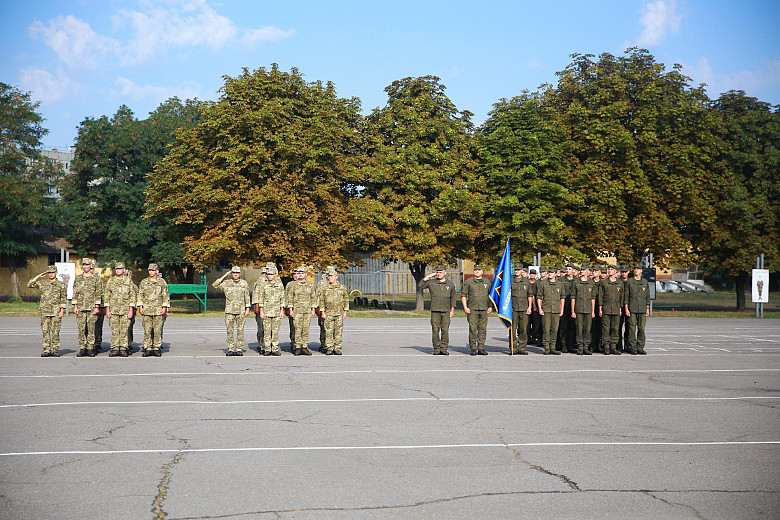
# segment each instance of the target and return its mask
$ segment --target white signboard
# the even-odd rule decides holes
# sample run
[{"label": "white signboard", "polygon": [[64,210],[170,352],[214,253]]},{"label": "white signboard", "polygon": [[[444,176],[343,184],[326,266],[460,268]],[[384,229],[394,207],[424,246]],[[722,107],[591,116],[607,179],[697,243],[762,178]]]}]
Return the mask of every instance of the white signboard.
[{"label": "white signboard", "polygon": [[67,299],[69,300],[73,298],[74,284],[76,273],[76,264],[69,262],[56,262],[55,265],[57,268],[57,278],[65,284],[67,288]]},{"label": "white signboard", "polygon": [[769,270],[759,269],[752,269],[752,303],[769,303]]}]

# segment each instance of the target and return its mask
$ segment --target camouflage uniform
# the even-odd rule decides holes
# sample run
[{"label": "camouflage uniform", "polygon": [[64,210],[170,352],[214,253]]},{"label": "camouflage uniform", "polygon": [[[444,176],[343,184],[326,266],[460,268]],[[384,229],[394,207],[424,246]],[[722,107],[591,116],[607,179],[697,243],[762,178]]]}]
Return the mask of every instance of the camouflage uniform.
[{"label": "camouflage uniform", "polygon": [[[225,320],[227,335],[227,345],[228,353],[232,352],[241,353],[244,346],[244,339],[245,311],[251,306],[249,288],[248,283],[244,279],[235,280],[231,279],[217,280],[212,284],[215,288],[223,291],[226,297],[225,308]],[[234,329],[237,333],[234,341]]]},{"label": "camouflage uniform", "polygon": [[253,301],[262,309],[264,314],[263,323],[264,336],[263,341],[263,351],[269,355],[279,355],[281,351],[279,345],[279,331],[282,315],[282,308],[285,307],[285,289],[283,283],[277,278],[272,281],[267,281],[258,285],[253,294]]},{"label": "camouflage uniform", "polygon": [[147,278],[141,281],[138,289],[137,308],[143,307],[143,323],[144,333],[143,348],[146,353],[151,353],[156,355],[160,352],[162,344],[163,308],[170,308],[170,298],[167,283],[159,276],[155,279]]},{"label": "camouflage uniform", "polygon": [[112,354],[129,351],[129,347],[127,335],[130,320],[127,316],[131,308],[135,307],[138,293],[138,289],[131,280],[122,276],[114,276],[106,283],[104,295],[104,302],[111,314],[109,321],[112,330],[111,347]]},{"label": "camouflage uniform", "polygon": [[[267,283],[267,277],[266,268],[263,268],[257,281],[253,285],[251,293],[251,302],[252,306],[259,303],[257,297],[259,288],[262,284]],[[263,353],[264,347],[264,322],[260,317],[259,313],[255,313],[255,319],[257,327],[256,338],[258,342],[258,352]]]},{"label": "camouflage uniform", "polygon": [[[322,309],[318,307],[315,312],[317,316],[317,320],[320,331],[319,337],[320,341],[320,345],[319,352],[326,352],[327,348],[327,342],[326,340],[327,336],[325,324],[325,319],[321,317]],[[322,291],[328,284],[324,274],[316,287],[316,300],[320,302],[320,296]]]},{"label": "camouflage uniform", "polygon": [[337,282],[333,284],[329,283],[321,290],[317,306],[325,313],[326,343],[326,354],[340,354],[342,346],[343,324],[345,312],[349,310],[349,297],[346,287]]},{"label": "camouflage uniform", "polygon": [[91,353],[94,349],[95,339],[95,326],[98,316],[92,313],[96,307],[99,308],[102,302],[103,290],[103,284],[99,275],[93,272],[91,275],[80,274],[75,277],[74,282],[74,290],[72,302],[74,306],[80,306],[79,313],[76,317],[79,333],[78,342],[80,351],[86,351]]},{"label": "camouflage uniform", "polygon": [[312,309],[318,305],[315,289],[313,283],[306,280],[293,280],[287,284],[285,296],[287,307],[294,311],[293,323],[295,336],[293,350],[308,350],[309,329]]},{"label": "camouflage uniform", "polygon": [[44,351],[42,356],[58,356],[60,340],[61,319],[60,315],[61,309],[65,309],[67,305],[67,288],[64,283],[57,279],[51,280],[47,277],[36,280],[31,278],[26,287],[39,289],[41,294],[39,306],[39,311],[41,318],[41,327],[43,335],[42,347]]}]

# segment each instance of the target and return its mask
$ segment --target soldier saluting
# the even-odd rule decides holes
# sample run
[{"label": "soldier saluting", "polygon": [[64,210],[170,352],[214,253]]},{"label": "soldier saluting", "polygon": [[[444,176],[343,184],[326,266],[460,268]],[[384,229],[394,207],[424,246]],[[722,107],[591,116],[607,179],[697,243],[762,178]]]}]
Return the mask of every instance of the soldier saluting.
[{"label": "soldier saluting", "polygon": [[49,265],[46,272],[41,273],[27,283],[27,287],[39,289],[41,293],[39,308],[43,338],[42,345],[44,350],[40,357],[59,357],[59,353],[61,320],[64,315],[67,302],[67,293],[66,286],[57,277],[57,268],[53,265]]}]

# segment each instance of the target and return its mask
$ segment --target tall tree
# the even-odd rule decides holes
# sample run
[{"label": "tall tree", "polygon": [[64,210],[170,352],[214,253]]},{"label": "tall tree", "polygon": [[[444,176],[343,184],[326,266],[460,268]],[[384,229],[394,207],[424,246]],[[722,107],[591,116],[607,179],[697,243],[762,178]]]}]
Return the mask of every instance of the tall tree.
[{"label": "tall tree", "polygon": [[582,195],[584,205],[570,217],[580,245],[596,254],[614,253],[621,261],[635,260],[652,251],[661,266],[673,263],[686,265],[692,258],[691,232],[712,220],[712,192],[707,188],[713,184],[712,164],[718,152],[715,136],[715,120],[708,108],[709,101],[702,87],[692,88],[677,64],[669,71],[644,49],[631,48],[620,58],[604,52],[595,62],[592,55],[573,55],[574,61],[560,73],[555,95],[560,124],[567,130],[574,160],[567,186]]},{"label": "tall tree", "polygon": [[746,309],[745,295],[750,271],[755,265],[755,258],[764,252],[766,268],[773,270],[780,270],[780,164],[780,109],[748,96],[742,91],[730,91],[721,95],[713,104],[713,110],[720,117],[722,125],[718,134],[723,149],[717,169],[718,178],[713,188],[715,195],[715,218],[709,221],[695,243],[708,267],[722,272],[735,280],[737,310]]},{"label": "tall tree", "polygon": [[351,263],[355,259],[345,230],[348,226],[348,196],[355,190],[348,180],[348,172],[358,162],[362,146],[360,106],[358,100],[339,98],[333,83],[307,82],[295,67],[287,74],[274,63],[269,71],[262,67],[251,73],[246,69],[236,78],[226,76],[220,99],[204,108],[202,122],[195,128],[179,132],[176,144],[150,177],[148,215],[169,219],[175,231],[183,237],[184,253],[190,261],[212,265],[220,262],[245,263],[272,260],[287,270],[300,263],[319,265]]},{"label": "tall tree", "polygon": [[[152,261],[173,264],[183,262],[181,248],[176,237],[169,236],[167,222],[162,218],[145,219],[147,177],[155,166],[165,155],[177,129],[191,127],[198,123],[200,101],[190,99],[183,103],[177,98],[171,98],[162,104],[144,120],[138,120],[127,106],[121,106],[113,117],[87,118],[81,123],[78,133],[75,158],[72,164],[74,174],[64,179],[61,189],[63,211],[70,225],[66,235],[79,251],[96,253],[107,260],[120,260],[142,264]],[[181,268],[173,269],[181,276]]]},{"label": "tall tree", "polygon": [[428,264],[454,261],[458,258],[474,257],[474,244],[481,225],[484,208],[484,183],[477,173],[478,164],[470,112],[458,110],[446,95],[438,77],[426,76],[395,81],[387,87],[388,101],[385,107],[373,111],[367,118],[368,152],[370,157],[362,171],[360,196],[353,201],[352,210],[358,229],[365,231],[362,246],[379,258],[408,262],[417,286],[417,310],[423,310],[423,296],[419,286]]},{"label": "tall tree", "polygon": [[18,297],[20,293],[17,269],[26,263],[26,258],[37,254],[35,246],[41,241],[40,226],[50,223],[44,191],[45,186],[41,180],[47,176],[58,174],[55,165],[40,155],[40,140],[48,131],[42,127],[43,118],[37,112],[40,103],[31,102],[29,94],[4,83],[0,83],[0,255],[7,259],[11,278],[12,296]]},{"label": "tall tree", "polygon": [[554,92],[547,86],[542,92],[526,92],[509,100],[503,99],[495,104],[486,121],[479,129],[478,138],[482,156],[481,172],[487,184],[488,200],[484,230],[478,249],[498,256],[507,236],[511,237],[514,256],[529,261],[538,250],[558,259],[578,257],[578,252],[567,217],[571,215],[573,209],[581,208],[583,194],[567,188],[570,163],[570,146],[566,133],[559,123],[554,103]]}]

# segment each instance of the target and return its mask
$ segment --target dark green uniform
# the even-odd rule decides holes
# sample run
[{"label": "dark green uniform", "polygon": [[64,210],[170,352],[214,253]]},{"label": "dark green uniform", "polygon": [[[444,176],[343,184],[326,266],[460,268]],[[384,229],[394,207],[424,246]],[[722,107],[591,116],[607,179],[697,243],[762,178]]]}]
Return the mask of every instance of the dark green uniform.
[{"label": "dark green uniform", "polygon": [[430,309],[431,313],[432,339],[434,354],[448,353],[449,340],[450,312],[456,305],[457,298],[454,284],[445,277],[442,281],[436,278],[421,281],[419,286],[421,290],[429,289],[431,300]]},{"label": "dark green uniform", "polygon": [[579,280],[576,278],[568,279],[565,275],[557,280],[561,285],[564,299],[563,314],[560,318],[558,337],[558,345],[560,345],[562,352],[574,351],[575,337],[575,326],[574,319],[571,318],[572,308],[572,296],[574,283]]},{"label": "dark green uniform", "polygon": [[544,354],[560,354],[560,351],[556,350],[555,346],[559,324],[560,314],[562,308],[563,290],[562,286],[557,280],[553,281],[548,278],[545,282],[541,282],[537,290],[537,300],[540,304],[541,311],[543,311],[542,320]]},{"label": "dark green uniform", "polygon": [[572,286],[575,305],[574,310],[576,314],[576,345],[578,354],[591,354],[590,346],[591,342],[591,329],[594,311],[595,291],[595,285],[592,279],[585,280],[577,279]]},{"label": "dark green uniform", "polygon": [[612,281],[608,279],[601,281],[599,296],[599,304],[602,316],[602,338],[604,342],[604,354],[620,354],[617,349],[619,322],[623,300],[624,290],[622,280]]},{"label": "dark green uniform", "polygon": [[624,304],[628,307],[630,314],[628,317],[628,349],[633,354],[640,353],[644,353],[646,316],[650,303],[650,295],[649,286],[647,280],[643,278],[637,280],[632,277],[625,284]]},{"label": "dark green uniform", "polygon": [[486,330],[488,321],[489,295],[491,284],[486,278],[482,277],[478,278],[472,277],[464,282],[461,298],[465,299],[466,305],[470,310],[467,319],[469,326],[469,344],[472,354],[477,353],[485,353]]},{"label": "dark green uniform", "polygon": [[539,314],[536,299],[540,281],[538,278],[533,282],[529,281],[529,294],[532,298],[532,312],[529,318],[529,342],[541,347],[542,326],[541,323],[541,317]]},{"label": "dark green uniform", "polygon": [[516,331],[516,335],[514,339],[514,351],[522,355],[527,354],[526,349],[528,342],[528,330],[529,316],[528,311],[531,306],[529,304],[529,297],[533,297],[534,288],[527,278],[519,277],[512,277],[511,290],[513,313],[513,327]]}]

